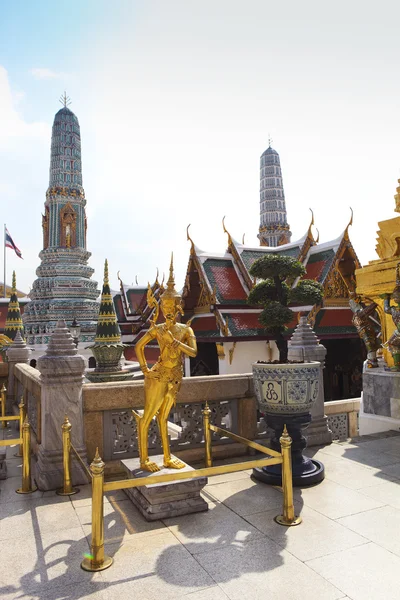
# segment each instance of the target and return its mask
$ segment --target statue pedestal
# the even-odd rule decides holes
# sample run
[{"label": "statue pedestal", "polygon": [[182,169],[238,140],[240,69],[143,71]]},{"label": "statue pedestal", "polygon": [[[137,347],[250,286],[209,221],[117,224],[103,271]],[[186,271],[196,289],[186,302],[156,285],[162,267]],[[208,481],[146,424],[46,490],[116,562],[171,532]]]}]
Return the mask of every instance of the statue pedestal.
[{"label": "statue pedestal", "polygon": [[367,369],[364,365],[363,376],[363,387],[361,407],[359,419],[359,429],[360,435],[365,435],[392,430],[398,430],[400,426],[400,372],[396,372],[385,369],[383,361],[379,360],[379,368]]},{"label": "statue pedestal", "polygon": [[[169,483],[157,483],[157,476],[167,474],[195,470],[188,465],[179,470],[163,468],[159,472],[151,473],[141,470],[139,457],[121,461],[129,478],[141,478],[150,476],[154,478],[155,484],[136,488],[130,488],[124,490],[128,497],[138,509],[147,521],[154,521],[208,510],[208,505],[199,493],[207,483],[207,477],[178,481]],[[162,465],[163,455],[149,457],[158,464]]]}]

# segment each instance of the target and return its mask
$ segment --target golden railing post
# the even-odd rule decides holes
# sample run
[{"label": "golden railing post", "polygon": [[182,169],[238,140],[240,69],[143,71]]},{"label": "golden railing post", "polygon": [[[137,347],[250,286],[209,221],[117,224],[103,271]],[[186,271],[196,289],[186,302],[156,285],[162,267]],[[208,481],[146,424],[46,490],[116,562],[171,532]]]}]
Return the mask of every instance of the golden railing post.
[{"label": "golden railing post", "polygon": [[30,439],[30,426],[27,419],[26,419],[22,427],[22,432],[21,432],[23,443],[22,442],[23,452],[22,477],[22,487],[15,491],[20,494],[27,494],[32,493],[37,490],[37,486],[32,486],[31,478],[30,459],[31,440]]},{"label": "golden railing post", "polygon": [[207,402],[206,401],[205,407],[202,412],[203,416],[204,437],[205,445],[205,467],[212,467],[212,442],[210,426],[210,419],[211,411]]},{"label": "golden railing post", "polygon": [[80,490],[77,488],[73,488],[72,484],[71,467],[71,430],[72,426],[68,418],[66,414],[61,428],[62,430],[63,456],[63,487],[55,492],[61,496],[67,496],[76,494]]},{"label": "golden railing post", "polygon": [[[4,383],[3,384],[1,390],[1,415],[3,419],[5,418],[6,408],[6,387]],[[5,428],[7,427],[7,423],[4,419],[2,422],[2,427]]]},{"label": "golden railing post", "polygon": [[[25,412],[25,405],[23,400],[23,396],[21,396],[21,400],[18,406],[19,408],[20,418],[19,422],[20,434],[20,438],[24,437],[22,436],[23,427],[26,415]],[[24,446],[20,445],[18,451],[14,456],[18,457],[22,457],[23,455],[23,447]]]},{"label": "golden railing post", "polygon": [[104,474],[105,464],[99,455],[97,447],[95,456],[90,466],[90,470],[92,474],[92,525],[91,548],[91,554],[86,556],[81,564],[82,569],[89,571],[100,571],[106,569],[111,566],[113,562],[112,558],[104,554]]},{"label": "golden railing post", "polygon": [[292,440],[287,431],[286,424],[280,439],[282,458],[282,479],[283,501],[283,514],[275,517],[275,521],[280,524],[286,526],[294,526],[299,524],[303,521],[301,517],[296,517],[294,512],[293,495],[292,467],[291,458],[291,448]]}]

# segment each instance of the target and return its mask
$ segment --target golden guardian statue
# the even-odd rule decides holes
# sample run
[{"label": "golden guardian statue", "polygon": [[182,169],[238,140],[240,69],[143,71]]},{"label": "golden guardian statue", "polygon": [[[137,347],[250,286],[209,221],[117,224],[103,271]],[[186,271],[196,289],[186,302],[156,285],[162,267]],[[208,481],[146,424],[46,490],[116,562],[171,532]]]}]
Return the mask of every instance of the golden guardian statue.
[{"label": "golden guardian statue", "polygon": [[[181,469],[185,466],[183,462],[171,456],[168,437],[168,415],[175,404],[183,375],[183,356],[195,357],[197,353],[197,346],[194,332],[190,326],[177,322],[178,315],[183,315],[181,297],[176,290],[173,271],[173,258],[171,257],[170,273],[166,289],[160,299],[161,311],[165,319],[164,323],[157,324],[158,314],[158,304],[149,285],[147,297],[149,305],[154,307],[155,311],[149,331],[138,342],[135,347],[136,355],[144,376],[144,385],[145,401],[143,415],[139,415],[136,411],[132,411],[137,422],[138,438],[138,444],[141,468],[146,471],[155,472],[160,470],[159,466],[148,458],[148,432],[152,420],[156,415],[161,438],[164,457],[163,465],[167,468]],[[157,363],[149,370],[146,362],[144,350],[146,345],[154,339],[157,340],[160,350],[160,356]]]}]

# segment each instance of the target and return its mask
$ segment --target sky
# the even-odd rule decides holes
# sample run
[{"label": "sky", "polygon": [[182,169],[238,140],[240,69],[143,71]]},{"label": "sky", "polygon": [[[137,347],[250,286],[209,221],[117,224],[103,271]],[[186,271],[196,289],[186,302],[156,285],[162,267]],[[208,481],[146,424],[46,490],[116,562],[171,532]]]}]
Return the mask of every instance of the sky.
[{"label": "sky", "polygon": [[28,292],[36,276],[42,242],[41,221],[49,175],[51,125],[65,89],[81,125],[83,180],[87,200],[89,264],[95,269],[94,277],[101,285],[104,259],[108,258],[112,288],[118,289],[117,270],[125,283],[154,281],[156,270],[168,271],[170,254],[173,250],[177,288],[183,287],[189,255],[186,226],[199,249],[223,253],[227,244],[222,218],[233,238],[258,247],[259,207],[259,157],[268,146],[269,134],[280,155],[287,210],[294,241],[307,232],[312,207],[321,242],[337,238],[349,223],[351,206],[355,216],[349,235],[363,265],[376,258],[375,244],[378,221],[396,217],[394,197],[400,176],[400,120],[399,115],[400,5],[393,1],[339,0],[332,4],[318,1],[272,0],[116,0],[25,1],[9,2],[0,0],[0,203],[3,220],[25,260],[7,249],[7,281],[16,268],[18,289]]}]

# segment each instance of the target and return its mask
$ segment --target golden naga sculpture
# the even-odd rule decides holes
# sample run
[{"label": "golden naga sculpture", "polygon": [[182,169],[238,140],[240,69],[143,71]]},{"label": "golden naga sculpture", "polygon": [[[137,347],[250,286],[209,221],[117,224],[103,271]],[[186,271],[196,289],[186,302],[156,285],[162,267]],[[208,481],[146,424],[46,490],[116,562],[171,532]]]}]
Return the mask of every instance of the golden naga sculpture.
[{"label": "golden naga sculpture", "polygon": [[[148,432],[152,420],[156,415],[161,438],[164,457],[163,465],[167,468],[181,469],[185,466],[183,462],[171,456],[168,437],[168,415],[175,404],[183,375],[183,369],[182,360],[184,355],[195,357],[197,353],[196,339],[192,328],[188,325],[176,322],[178,315],[183,313],[181,302],[181,297],[175,289],[175,284],[173,270],[173,257],[171,257],[170,273],[166,289],[160,299],[161,310],[165,319],[165,323],[157,324],[159,306],[149,284],[148,289],[148,305],[156,308],[150,329],[139,341],[135,347],[136,355],[145,378],[144,384],[145,400],[143,416],[132,410],[137,423],[139,455],[141,468],[146,471],[155,472],[160,470],[159,466],[148,458]],[[147,366],[144,350],[145,346],[156,338],[160,349],[160,356],[157,362],[150,370]]]}]

